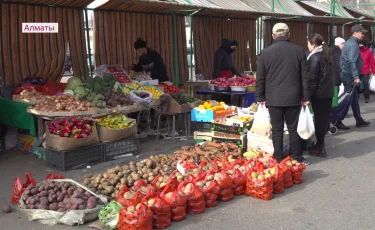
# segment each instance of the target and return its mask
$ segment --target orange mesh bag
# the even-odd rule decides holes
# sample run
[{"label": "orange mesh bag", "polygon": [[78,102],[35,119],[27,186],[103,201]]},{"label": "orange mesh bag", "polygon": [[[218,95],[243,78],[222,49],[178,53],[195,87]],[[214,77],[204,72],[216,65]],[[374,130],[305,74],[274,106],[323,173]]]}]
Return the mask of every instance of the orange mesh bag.
[{"label": "orange mesh bag", "polygon": [[121,204],[124,208],[126,208],[132,203],[140,203],[143,197],[143,196],[140,192],[136,192],[129,190],[130,189],[126,186],[123,186],[119,191],[117,195],[117,202]]},{"label": "orange mesh bag", "polygon": [[192,183],[189,183],[185,181],[181,183],[180,183],[177,189],[180,195],[186,195],[187,199],[187,212],[193,214],[197,214],[201,213],[205,211],[205,205],[204,196],[202,192]]},{"label": "orange mesh bag", "polygon": [[221,174],[221,180],[217,180],[221,190],[218,197],[219,200],[224,202],[232,200],[234,198],[233,187],[233,179],[225,172],[223,171],[219,174]]},{"label": "orange mesh bag", "polygon": [[293,184],[299,184],[303,183],[303,176],[302,178],[303,171],[306,167],[306,165],[304,164],[296,163],[291,167],[291,171],[293,182]]},{"label": "orange mesh bag", "polygon": [[142,198],[153,193],[157,193],[157,188],[156,188],[150,184],[147,184],[141,179],[135,183],[133,188],[135,192],[140,192],[142,196],[141,198]]},{"label": "orange mesh bag", "polygon": [[263,163],[259,162],[257,162],[257,167],[252,169],[252,170],[248,175],[246,181],[246,190],[245,194],[253,196],[253,197],[265,200],[269,200],[272,199],[273,195],[273,179],[271,176],[267,178],[265,178],[264,173],[264,167]]},{"label": "orange mesh bag", "polygon": [[216,180],[208,181],[204,180],[206,179],[201,179],[197,178],[194,182],[194,183],[200,190],[203,193],[205,202],[205,207],[207,208],[214,207],[217,205],[217,201],[218,195],[220,192],[220,187]]},{"label": "orange mesh bag", "polygon": [[279,165],[282,171],[283,171],[284,183],[284,189],[289,188],[293,186],[293,182],[292,175],[291,166],[288,164],[290,163],[286,164],[291,161],[291,157],[289,156],[282,161],[281,161]]},{"label": "orange mesh bag", "polygon": [[273,193],[278,194],[280,194],[284,192],[284,174],[279,165],[274,165],[270,170],[271,176],[272,174],[274,178],[273,183]]},{"label": "orange mesh bag", "polygon": [[184,219],[186,215],[186,205],[187,199],[186,195],[180,195],[177,190],[178,189],[175,188],[171,185],[167,185],[160,195],[163,199],[169,203],[171,208],[171,220],[176,221],[180,221]]},{"label": "orange mesh bag", "polygon": [[141,203],[134,213],[128,211],[128,208],[124,208],[120,210],[119,217],[118,229],[121,230],[152,230],[153,226],[152,221],[152,212],[145,204]]},{"label": "orange mesh bag", "polygon": [[157,229],[163,229],[169,227],[171,224],[171,207],[169,203],[159,196],[156,196],[155,194],[151,194],[142,199],[142,203],[146,204],[151,210],[153,213],[152,217],[153,221],[153,227]]},{"label": "orange mesh bag", "polygon": [[239,196],[239,195],[243,195],[245,193],[246,185],[246,177],[237,167],[234,171],[232,178],[233,178],[233,187],[234,195]]},{"label": "orange mesh bag", "polygon": [[175,187],[179,186],[178,185],[178,182],[176,177],[170,177],[168,181],[164,184],[160,184],[163,186],[158,186],[157,183],[158,182],[160,178],[162,178],[160,174],[159,175],[155,177],[153,181],[152,180],[151,184],[155,189],[156,187],[156,194],[160,194],[164,189],[167,185],[171,185]]}]

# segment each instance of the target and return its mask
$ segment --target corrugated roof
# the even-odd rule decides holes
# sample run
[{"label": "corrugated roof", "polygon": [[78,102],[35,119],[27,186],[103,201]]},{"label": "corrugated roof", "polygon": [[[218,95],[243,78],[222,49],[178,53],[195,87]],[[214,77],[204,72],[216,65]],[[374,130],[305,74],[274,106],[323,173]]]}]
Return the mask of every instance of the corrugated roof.
[{"label": "corrugated roof", "polygon": [[360,9],[354,8],[350,8],[344,7],[349,13],[353,13],[355,14],[362,15],[371,20],[375,19],[374,18],[374,12],[373,12],[370,10]]},{"label": "corrugated roof", "polygon": [[85,7],[92,3],[95,0],[63,0],[65,1],[59,0],[5,0],[2,2],[10,2],[28,4],[48,5],[67,7],[83,8]]},{"label": "corrugated roof", "polygon": [[[304,4],[315,9],[323,12],[328,15],[330,14],[330,5],[327,3],[311,1],[299,1],[300,4]],[[354,18],[353,16],[344,9],[341,5],[337,4],[335,6],[335,12],[336,16],[340,17],[349,18]]]},{"label": "corrugated roof", "polygon": [[[292,0],[276,0],[278,1],[274,1],[274,11],[275,13],[284,14],[294,15],[305,16],[312,16],[314,15],[304,9],[294,1]],[[241,0],[245,3],[251,7],[256,9],[261,12],[272,12],[272,8],[271,1],[269,0]]]}]

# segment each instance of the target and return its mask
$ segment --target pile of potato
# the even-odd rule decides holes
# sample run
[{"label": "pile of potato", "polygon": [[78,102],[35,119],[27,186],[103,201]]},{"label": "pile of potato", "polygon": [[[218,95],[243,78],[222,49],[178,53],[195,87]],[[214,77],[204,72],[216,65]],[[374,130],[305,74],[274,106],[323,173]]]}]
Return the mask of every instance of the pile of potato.
[{"label": "pile of potato", "polygon": [[93,175],[87,175],[82,178],[84,184],[94,191],[98,194],[104,195],[111,199],[116,198],[117,194],[121,187],[125,185],[130,188],[135,184],[138,180],[143,179],[146,184],[150,184],[154,180],[157,175],[161,174],[163,177],[162,181],[160,181],[159,186],[162,182],[166,183],[168,181],[163,178],[169,177],[176,168],[177,162],[174,158],[174,155],[165,155],[161,154],[159,155],[153,156],[140,162],[133,162],[133,161],[128,164],[121,167],[117,166],[114,168],[108,169],[106,173],[99,174]]},{"label": "pile of potato", "polygon": [[262,181],[263,181],[271,177],[276,174],[276,169],[274,168],[270,168],[272,169],[265,169],[263,173],[253,172],[251,174],[252,179],[255,181],[255,180]]},{"label": "pile of potato", "polygon": [[76,187],[70,183],[64,182],[43,181],[39,184],[35,186],[31,185],[27,187],[23,194],[21,198],[24,204],[20,208],[27,209],[39,209],[56,211],[60,212],[64,212],[70,210],[76,210],[91,209],[95,208],[99,204],[103,204],[101,200],[84,189],[80,187]]},{"label": "pile of potato", "polygon": [[198,182],[197,181],[196,186],[197,186],[201,188],[205,188],[209,187],[212,182],[212,180],[208,181],[203,180]]}]

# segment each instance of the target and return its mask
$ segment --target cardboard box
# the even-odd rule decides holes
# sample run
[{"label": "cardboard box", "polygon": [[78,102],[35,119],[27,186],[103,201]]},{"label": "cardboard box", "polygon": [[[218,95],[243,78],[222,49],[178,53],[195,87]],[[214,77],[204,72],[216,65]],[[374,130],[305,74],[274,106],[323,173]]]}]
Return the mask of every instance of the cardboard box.
[{"label": "cardboard box", "polygon": [[240,135],[232,134],[217,132],[203,132],[195,131],[194,134],[194,139],[197,140],[213,141],[224,142],[228,142],[237,144],[241,149],[246,150],[247,143],[247,139],[246,136],[248,135]]},{"label": "cardboard box", "polygon": [[192,109],[190,105],[188,104],[181,104],[183,105],[178,104],[178,102],[172,98],[171,98],[168,104],[168,110],[166,110],[170,113],[186,113],[191,111]]},{"label": "cardboard box", "polygon": [[204,122],[213,122],[215,118],[217,118],[224,117],[233,113],[234,112],[230,110],[226,110],[228,111],[218,113],[218,112],[211,110],[203,110],[203,111],[197,108],[194,108],[191,112],[191,121]]},{"label": "cardboard box", "polygon": [[212,124],[212,131],[222,132],[232,134],[242,135],[246,134],[251,127],[251,122],[249,121],[244,121],[233,119],[234,115],[230,115],[223,118],[216,118]]},{"label": "cardboard box", "polygon": [[82,147],[98,144],[99,142],[98,132],[97,131],[96,124],[93,125],[92,130],[93,128],[92,133],[91,135],[84,138],[78,139],[73,138],[61,137],[57,135],[54,135],[49,132],[48,126],[47,126],[49,122],[47,122],[46,125],[46,144],[47,148],[52,149],[58,151],[70,150]]},{"label": "cardboard box", "polygon": [[19,133],[17,135],[17,148],[22,151],[29,152],[35,152],[39,143],[39,142],[38,138],[30,135]]},{"label": "cardboard box", "polygon": [[136,120],[134,119],[128,118],[129,122],[130,123],[134,123],[132,127],[120,130],[113,130],[106,127],[104,127],[97,125],[99,140],[102,142],[108,142],[115,141],[131,137],[137,136],[137,127]]}]

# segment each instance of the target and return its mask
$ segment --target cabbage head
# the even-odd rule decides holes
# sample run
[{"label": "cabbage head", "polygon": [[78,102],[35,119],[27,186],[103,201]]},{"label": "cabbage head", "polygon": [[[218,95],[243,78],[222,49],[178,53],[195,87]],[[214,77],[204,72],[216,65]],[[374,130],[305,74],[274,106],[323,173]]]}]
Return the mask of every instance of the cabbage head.
[{"label": "cabbage head", "polygon": [[82,97],[87,95],[86,89],[82,86],[77,86],[74,90],[74,94],[78,96],[78,97]]},{"label": "cabbage head", "polygon": [[67,85],[66,89],[75,90],[76,87],[82,85],[82,80],[80,78],[76,77],[72,77],[67,81]]}]

